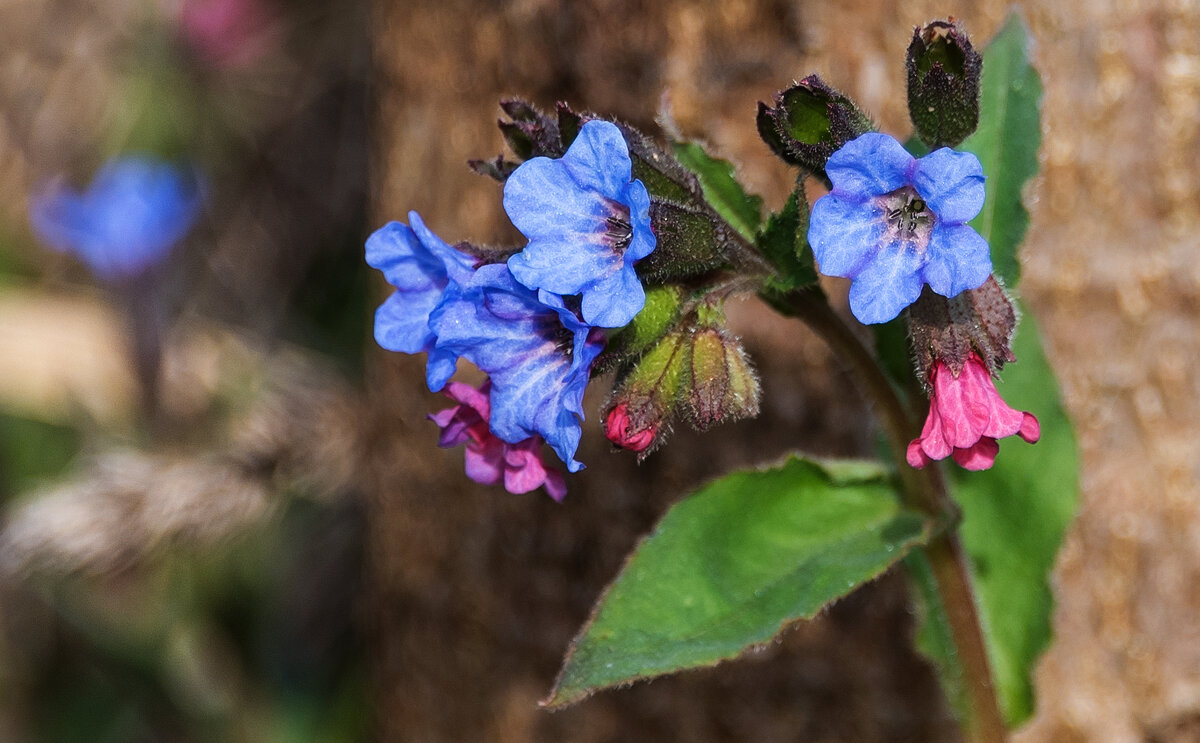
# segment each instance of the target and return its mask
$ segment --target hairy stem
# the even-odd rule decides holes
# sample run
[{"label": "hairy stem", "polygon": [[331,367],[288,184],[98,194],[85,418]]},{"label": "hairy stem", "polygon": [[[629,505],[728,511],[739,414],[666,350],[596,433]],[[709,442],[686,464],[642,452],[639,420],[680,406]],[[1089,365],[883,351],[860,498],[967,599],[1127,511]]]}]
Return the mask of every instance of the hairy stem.
[{"label": "hairy stem", "polygon": [[[910,467],[903,457],[908,443],[919,431],[918,421],[914,420],[870,351],[815,289],[790,293],[785,300],[772,303],[781,311],[804,321],[818,333],[853,372],[855,378],[874,404],[890,448],[897,461],[902,497],[907,506],[923,512],[944,523],[954,523],[959,510],[949,495],[940,468],[932,465],[921,470]],[[1006,739],[1006,729],[994,687],[965,553],[955,531],[947,529],[940,531],[924,549],[933,571],[935,582],[945,610],[970,697],[972,709],[971,739],[983,743],[1003,743]]]}]

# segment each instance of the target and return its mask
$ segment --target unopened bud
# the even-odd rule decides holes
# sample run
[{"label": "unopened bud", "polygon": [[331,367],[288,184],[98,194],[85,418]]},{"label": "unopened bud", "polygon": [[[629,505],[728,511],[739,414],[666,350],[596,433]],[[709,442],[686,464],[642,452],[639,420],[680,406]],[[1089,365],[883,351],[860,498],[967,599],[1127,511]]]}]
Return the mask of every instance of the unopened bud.
[{"label": "unopened bud", "polygon": [[926,287],[919,299],[906,310],[920,380],[929,380],[935,363],[942,361],[957,377],[972,354],[977,354],[990,373],[998,373],[1005,363],[1016,361],[1010,346],[1016,325],[1016,313],[1012,301],[994,277],[990,277],[979,288],[965,291],[948,300]]},{"label": "unopened bud", "polygon": [[935,21],[922,28],[916,28],[906,55],[910,115],[918,135],[930,148],[958,145],[974,131],[978,123],[980,99],[981,56],[973,47],[961,24],[951,19],[947,21]]},{"label": "unopened bud", "polygon": [[759,387],[757,378],[739,341],[716,327],[705,327],[696,331],[692,339],[692,385],[682,398],[683,409],[694,427],[702,431],[722,422],[757,416],[759,409]]},{"label": "unopened bud", "polygon": [[818,75],[811,75],[774,96],[775,108],[760,102],[757,118],[757,125],[760,135],[776,154],[786,161],[823,177],[826,160],[846,143],[873,129],[871,121],[850,98],[830,87]]},{"label": "unopened bud", "polygon": [[665,335],[646,352],[636,363],[630,366],[615,388],[605,419],[606,436],[616,445],[638,452],[640,460],[664,439],[669,430],[685,380],[689,375],[690,348],[686,331],[676,330]]},{"label": "unopened bud", "polygon": [[657,435],[657,427],[654,421],[645,422],[643,428],[638,428],[630,417],[627,404],[623,402],[618,404],[609,411],[605,420],[605,436],[616,446],[638,453],[645,451],[653,444]]}]

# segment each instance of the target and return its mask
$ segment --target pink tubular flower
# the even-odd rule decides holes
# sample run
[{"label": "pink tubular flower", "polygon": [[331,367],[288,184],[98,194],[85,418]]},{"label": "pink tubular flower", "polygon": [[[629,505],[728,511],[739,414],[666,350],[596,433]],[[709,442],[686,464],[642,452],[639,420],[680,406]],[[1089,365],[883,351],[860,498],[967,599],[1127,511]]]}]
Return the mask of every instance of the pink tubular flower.
[{"label": "pink tubular flower", "polygon": [[559,471],[546,468],[541,456],[542,438],[536,435],[515,444],[505,443],[489,429],[491,383],[489,379],[477,389],[466,384],[453,381],[446,386],[445,394],[459,404],[427,416],[441,428],[438,445],[444,448],[465,444],[465,469],[467,476],[479,484],[492,485],[503,483],[508,492],[518,494],[529,492],[542,486],[554,500],[561,501],[566,493],[565,479]]},{"label": "pink tubular flower", "polygon": [[944,459],[952,454],[955,461],[967,470],[983,470],[991,467],[999,450],[997,439],[1016,434],[1029,443],[1035,443],[1040,437],[1040,424],[1031,413],[1014,410],[1001,399],[987,368],[978,355],[971,353],[957,378],[943,361],[935,361],[931,377],[930,410],[921,434],[910,443],[907,450],[907,462],[915,468],[922,468],[931,461]]}]

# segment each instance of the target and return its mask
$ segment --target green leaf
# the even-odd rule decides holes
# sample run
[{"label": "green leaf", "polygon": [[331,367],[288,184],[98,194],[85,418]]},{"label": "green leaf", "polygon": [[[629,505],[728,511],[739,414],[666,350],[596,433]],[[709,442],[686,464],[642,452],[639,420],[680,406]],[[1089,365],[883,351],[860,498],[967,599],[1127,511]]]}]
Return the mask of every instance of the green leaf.
[{"label": "green leaf", "polygon": [[1026,311],[1013,348],[1019,362],[1006,366],[997,390],[1013,408],[1034,412],[1041,425],[1041,440],[1032,446],[1014,438],[1004,440],[993,469],[974,473],[954,469],[954,491],[964,515],[960,533],[975,570],[977,595],[985,626],[991,664],[1007,720],[1012,727],[1027,719],[1033,710],[1032,667],[1051,637],[1050,618],[1054,602],[1047,579],[1066,529],[1076,509],[1078,492],[1077,448],[1073,429],[1062,407],[1054,377],[1044,357],[1035,322]]},{"label": "green leaf", "polygon": [[982,76],[980,124],[976,132],[963,142],[960,148],[977,155],[987,176],[986,198],[981,212],[970,224],[989,241],[995,273],[1010,286],[1016,286],[1019,278],[1019,265],[1015,254],[1028,226],[1028,214],[1021,200],[1022,187],[1038,170],[1037,154],[1041,139],[1039,108],[1042,92],[1041,80],[1028,58],[1028,34],[1021,20],[1014,14],[985,50]]},{"label": "green leaf", "polygon": [[710,157],[698,143],[676,140],[672,145],[673,152],[682,164],[698,177],[705,199],[721,217],[747,240],[754,241],[762,220],[762,198],[747,194],[735,177],[733,165],[726,160]]},{"label": "green leaf", "polygon": [[766,290],[782,293],[814,285],[818,280],[814,257],[807,239],[809,216],[808,204],[801,183],[791,195],[780,212],[772,214],[756,241],[757,246],[778,270],[778,274],[769,278],[766,283]]},{"label": "green leaf", "polygon": [[877,576],[927,538],[928,524],[922,516],[900,508],[885,470],[873,463],[819,463],[795,457],[767,470],[737,472],[713,482],[674,506],[628,561],[573,644],[547,705],[560,706],[574,702],[599,689],[732,658],[750,647],[769,641],[788,623],[814,616],[821,608]]}]

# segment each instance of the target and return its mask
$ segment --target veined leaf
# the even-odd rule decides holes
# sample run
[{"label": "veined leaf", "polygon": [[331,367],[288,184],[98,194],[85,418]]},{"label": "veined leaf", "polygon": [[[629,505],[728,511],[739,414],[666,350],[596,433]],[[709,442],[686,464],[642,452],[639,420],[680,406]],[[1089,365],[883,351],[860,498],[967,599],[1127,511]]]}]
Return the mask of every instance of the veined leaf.
[{"label": "veined leaf", "polygon": [[738,472],[717,480],[674,506],[634,553],[594,610],[593,615],[573,644],[547,705],[560,706],[574,702],[599,689],[694,667],[711,665],[771,639],[790,622],[814,616],[821,608],[877,576],[928,538],[928,520],[899,506],[890,480],[879,465],[868,463],[819,463],[794,456],[779,466],[767,470]]}]

